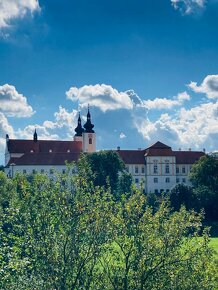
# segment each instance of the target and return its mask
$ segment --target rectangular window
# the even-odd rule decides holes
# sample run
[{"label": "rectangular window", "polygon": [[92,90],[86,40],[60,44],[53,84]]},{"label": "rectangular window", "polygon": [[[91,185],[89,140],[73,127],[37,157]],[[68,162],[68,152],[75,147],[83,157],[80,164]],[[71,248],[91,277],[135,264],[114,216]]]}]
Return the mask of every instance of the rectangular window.
[{"label": "rectangular window", "polygon": [[186,183],[186,179],[184,177],[182,180],[183,183]]},{"label": "rectangular window", "polygon": [[66,172],[66,170],[64,169],[62,169],[62,174],[65,174]]},{"label": "rectangular window", "polygon": [[169,164],[168,162],[165,166],[165,173],[169,173]]},{"label": "rectangular window", "polygon": [[146,173],[145,172],[145,167],[143,165],[141,169],[142,174]]},{"label": "rectangular window", "polygon": [[137,178],[135,178],[135,183],[139,183],[139,179]]},{"label": "rectangular window", "polygon": [[157,174],[158,172],[158,168],[157,164],[154,164],[154,173]]},{"label": "rectangular window", "polygon": [[186,173],[186,169],[184,165],[182,168],[182,173]]},{"label": "rectangular window", "polygon": [[176,167],[176,172],[178,175],[179,171],[179,167]]},{"label": "rectangular window", "polygon": [[179,183],[180,181],[180,179],[178,178],[176,178],[176,183]]},{"label": "rectangular window", "polygon": [[154,178],[154,183],[158,183],[158,178]]},{"label": "rectangular window", "polygon": [[168,176],[165,181],[167,182],[165,183],[170,183],[170,178]]},{"label": "rectangular window", "polygon": [[158,194],[158,189],[155,189],[155,194]]},{"label": "rectangular window", "polygon": [[138,166],[135,166],[135,173],[138,174]]}]

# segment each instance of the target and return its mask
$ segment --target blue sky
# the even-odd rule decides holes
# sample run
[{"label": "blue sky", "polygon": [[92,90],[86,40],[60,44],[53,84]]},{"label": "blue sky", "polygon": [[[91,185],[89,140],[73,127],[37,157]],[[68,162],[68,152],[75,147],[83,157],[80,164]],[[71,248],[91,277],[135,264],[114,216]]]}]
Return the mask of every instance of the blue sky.
[{"label": "blue sky", "polygon": [[218,0],[109,0],[82,0],[78,1],[70,0],[38,0],[0,0],[0,151],[0,163],[3,163],[4,143],[5,134],[9,132],[10,138],[31,138],[36,126],[40,139],[72,139],[79,110],[85,118],[87,104],[89,103],[97,137],[97,149],[112,149],[117,147],[134,149],[147,147],[158,140],[170,145],[175,149],[181,148],[185,150],[191,148],[198,150],[205,148],[209,152],[218,149]]}]

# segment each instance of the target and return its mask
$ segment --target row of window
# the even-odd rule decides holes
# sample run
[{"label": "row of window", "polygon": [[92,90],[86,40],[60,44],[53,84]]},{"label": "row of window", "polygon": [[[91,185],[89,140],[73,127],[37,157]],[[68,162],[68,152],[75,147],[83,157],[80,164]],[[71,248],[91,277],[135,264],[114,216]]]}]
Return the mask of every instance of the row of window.
[{"label": "row of window", "polygon": [[[153,171],[154,174],[158,174],[158,165],[156,164],[154,164]],[[166,164],[165,167],[165,173],[168,174],[170,173],[169,164]],[[186,167],[184,166],[183,165],[181,173],[185,174],[186,172]],[[178,167],[176,167],[176,172],[177,174],[180,173],[180,168]]]},{"label": "row of window", "polygon": [[[35,173],[40,172],[42,174],[46,173],[47,171],[43,169],[42,169],[38,171],[35,169],[33,169],[32,172],[32,174],[37,174]],[[54,174],[55,172],[55,171],[52,167],[49,171],[50,174]],[[62,174],[65,174],[66,172],[66,170],[64,169],[62,169]],[[76,169],[72,169],[71,173],[72,172],[73,175],[76,171]],[[23,171],[23,174],[26,174],[27,172],[27,171],[25,168]]]},{"label": "row of window", "polygon": [[[158,165],[156,162],[153,167],[153,172],[154,174],[158,174]],[[169,163],[166,163],[165,166],[165,173],[168,174],[170,173],[170,168]],[[138,174],[139,172],[139,166],[135,166],[134,170],[135,174]],[[181,169],[181,173],[185,174],[186,172],[186,168],[184,165]],[[145,172],[145,168],[143,165],[141,168],[141,173],[144,174]],[[180,173],[180,168],[178,167],[176,167],[176,172],[177,174]],[[126,167],[127,172],[129,172],[129,166]]]},{"label": "row of window", "polygon": [[[165,189],[160,189],[160,193],[164,192],[168,193],[170,190],[169,189],[163,190]],[[154,191],[155,194],[158,194],[159,192],[158,188],[157,190],[156,188]]]},{"label": "row of window", "polygon": [[[170,179],[168,176],[165,180],[165,183],[170,183]],[[158,183],[158,178],[156,177],[153,179],[154,183]],[[182,178],[181,181],[184,183],[186,183],[186,178]],[[179,177],[178,179],[177,177],[176,182],[179,183],[180,181]]]},{"label": "row of window", "polygon": [[[135,174],[138,174],[139,172],[139,166],[135,166]],[[144,174],[145,172],[145,168],[143,165],[141,168],[141,173]],[[129,172],[129,166],[126,167],[127,172]]]}]

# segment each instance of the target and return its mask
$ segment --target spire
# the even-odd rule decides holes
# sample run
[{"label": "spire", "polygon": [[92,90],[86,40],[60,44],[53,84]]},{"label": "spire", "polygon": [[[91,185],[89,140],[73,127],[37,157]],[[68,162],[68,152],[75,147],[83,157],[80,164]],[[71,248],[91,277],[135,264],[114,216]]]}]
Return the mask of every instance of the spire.
[{"label": "spire", "polygon": [[82,128],[81,121],[80,113],[79,112],[78,123],[78,124],[76,128],[75,127],[75,132],[76,132],[75,136],[82,136],[83,131],[85,130]]},{"label": "spire", "polygon": [[35,131],[33,137],[34,142],[37,142],[38,138],[37,133],[35,128]]},{"label": "spire", "polygon": [[85,131],[87,133],[94,133],[94,129],[93,131],[94,126],[91,122],[91,115],[89,109],[89,104],[88,106],[87,121],[84,125]]}]

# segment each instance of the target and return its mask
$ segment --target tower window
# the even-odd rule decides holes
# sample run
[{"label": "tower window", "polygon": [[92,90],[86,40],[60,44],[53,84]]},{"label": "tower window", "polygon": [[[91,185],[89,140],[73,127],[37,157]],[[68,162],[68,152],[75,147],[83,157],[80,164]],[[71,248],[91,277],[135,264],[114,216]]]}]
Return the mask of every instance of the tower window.
[{"label": "tower window", "polygon": [[89,138],[89,143],[91,146],[92,142],[92,138]]}]

